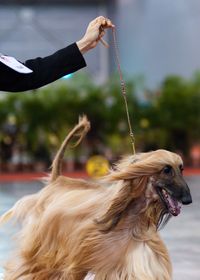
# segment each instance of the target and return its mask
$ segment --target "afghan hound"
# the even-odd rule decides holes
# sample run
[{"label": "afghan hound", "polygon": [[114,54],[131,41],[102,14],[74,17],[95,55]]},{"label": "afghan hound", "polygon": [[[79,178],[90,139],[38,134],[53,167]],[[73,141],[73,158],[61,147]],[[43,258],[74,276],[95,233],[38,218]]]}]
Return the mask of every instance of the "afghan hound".
[{"label": "afghan hound", "polygon": [[64,141],[52,164],[52,171],[47,184],[40,192],[26,197],[17,202],[14,207],[2,216],[0,223],[12,217],[17,218],[21,223],[22,228],[17,239],[19,243],[16,253],[5,267],[5,280],[83,280],[88,272],[93,273],[95,280],[172,280],[172,269],[168,252],[158,232],[158,228],[164,225],[171,216],[177,216],[180,212],[182,204],[188,204],[192,202],[190,191],[182,176],[183,164],[180,155],[164,150],[159,150],[127,156],[117,163],[102,180],[93,181],[69,178],[61,175],[62,161],[66,147],[73,136],[79,132],[80,141],[90,128],[88,120],[84,117],[79,122]]}]

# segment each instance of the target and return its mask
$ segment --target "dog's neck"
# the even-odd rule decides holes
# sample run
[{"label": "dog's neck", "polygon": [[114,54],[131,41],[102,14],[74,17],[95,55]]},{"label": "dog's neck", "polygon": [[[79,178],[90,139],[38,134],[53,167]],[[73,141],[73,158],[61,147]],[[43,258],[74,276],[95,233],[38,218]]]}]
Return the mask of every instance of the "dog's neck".
[{"label": "dog's neck", "polygon": [[130,203],[127,207],[123,212],[121,216],[121,218],[118,224],[115,229],[115,231],[126,231],[128,235],[129,235],[135,239],[137,239],[143,241],[151,239],[152,234],[156,233],[157,229],[157,224],[159,217],[160,213],[160,209],[156,209],[153,204],[151,205],[148,203],[145,196],[144,196],[130,202]]}]

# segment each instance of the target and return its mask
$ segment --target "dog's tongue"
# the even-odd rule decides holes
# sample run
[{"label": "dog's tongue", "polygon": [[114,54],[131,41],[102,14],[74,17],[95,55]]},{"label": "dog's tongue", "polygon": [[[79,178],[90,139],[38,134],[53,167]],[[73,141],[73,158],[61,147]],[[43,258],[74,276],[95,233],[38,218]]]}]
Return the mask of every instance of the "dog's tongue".
[{"label": "dog's tongue", "polygon": [[165,190],[162,190],[163,194],[168,205],[168,209],[170,213],[174,216],[176,216],[180,214],[181,208],[181,203],[180,203],[166,192]]},{"label": "dog's tongue", "polygon": [[167,202],[168,200],[169,212],[174,216],[176,216],[180,214],[181,208],[181,203],[180,203],[175,199],[169,195],[168,194]]}]

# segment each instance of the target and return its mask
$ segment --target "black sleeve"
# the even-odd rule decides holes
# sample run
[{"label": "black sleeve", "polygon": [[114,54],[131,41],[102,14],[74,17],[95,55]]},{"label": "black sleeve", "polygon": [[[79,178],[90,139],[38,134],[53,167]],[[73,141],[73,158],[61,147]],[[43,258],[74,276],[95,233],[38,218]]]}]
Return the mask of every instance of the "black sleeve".
[{"label": "black sleeve", "polygon": [[27,74],[21,74],[4,65],[5,64],[0,63],[0,91],[8,91],[13,92],[30,90],[35,89],[50,83],[70,73],[72,73],[86,66],[85,60],[84,59],[75,42],[67,47],[58,51],[51,55],[44,58],[39,58],[28,60],[24,63],[27,67],[34,71],[33,73]]}]

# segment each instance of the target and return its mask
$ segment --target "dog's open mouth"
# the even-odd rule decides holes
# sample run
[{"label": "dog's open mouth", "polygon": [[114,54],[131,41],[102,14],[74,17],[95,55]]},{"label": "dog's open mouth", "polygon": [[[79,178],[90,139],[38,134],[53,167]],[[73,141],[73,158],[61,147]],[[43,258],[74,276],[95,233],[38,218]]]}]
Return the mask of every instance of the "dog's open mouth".
[{"label": "dog's open mouth", "polygon": [[170,195],[167,191],[168,190],[166,190],[162,188],[158,188],[157,191],[161,199],[168,211],[171,215],[175,216],[179,215],[181,210],[181,206],[182,204],[176,199]]}]

